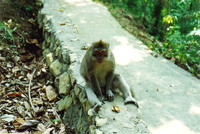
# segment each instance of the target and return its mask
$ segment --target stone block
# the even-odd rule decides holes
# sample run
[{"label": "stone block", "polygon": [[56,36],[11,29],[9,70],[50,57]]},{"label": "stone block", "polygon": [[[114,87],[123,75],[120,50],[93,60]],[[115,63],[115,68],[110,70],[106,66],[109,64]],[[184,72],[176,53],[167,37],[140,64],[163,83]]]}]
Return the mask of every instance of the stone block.
[{"label": "stone block", "polygon": [[96,126],[100,127],[101,126],[102,126],[107,123],[108,119],[106,118],[99,118],[98,116],[95,118]]},{"label": "stone block", "polygon": [[46,41],[43,41],[42,45],[42,49],[45,50],[46,48]]},{"label": "stone block", "polygon": [[73,54],[69,54],[70,59],[70,63],[72,63],[77,62],[78,58],[76,54],[74,52]]},{"label": "stone block", "polygon": [[67,50],[62,50],[61,54],[61,58],[64,63],[69,64],[70,64],[70,62],[69,51]]},{"label": "stone block", "polygon": [[52,52],[47,48],[45,48],[43,52],[43,54],[44,57],[48,54]]},{"label": "stone block", "polygon": [[57,94],[53,88],[52,86],[48,86],[44,89],[46,89],[46,94],[49,101],[52,101],[56,99],[57,95]]},{"label": "stone block", "polygon": [[53,51],[56,51],[59,45],[59,41],[55,38],[53,39],[55,40],[54,43]]},{"label": "stone block", "polygon": [[45,58],[47,66],[50,66],[53,61],[54,61],[54,57],[53,53],[47,53],[49,54],[45,55]]},{"label": "stone block", "polygon": [[59,88],[59,78],[61,77],[58,76],[56,77],[55,78],[54,83],[57,88],[58,90]]},{"label": "stone block", "polygon": [[61,57],[61,48],[59,47],[57,47],[55,51],[55,56],[59,58]]},{"label": "stone block", "polygon": [[60,60],[56,60],[52,63],[51,63],[50,67],[50,71],[55,77],[60,75],[62,70],[62,64],[58,61]]},{"label": "stone block", "polygon": [[57,102],[58,110],[59,111],[65,110],[66,109],[71,106],[72,102],[72,97],[68,96],[64,97],[66,98],[60,100]]},{"label": "stone block", "polygon": [[77,85],[75,85],[74,89],[76,97],[77,96],[78,96],[81,91],[80,87]]},{"label": "stone block", "polygon": [[[92,125],[91,125],[89,129],[90,129],[89,134],[103,134],[103,132],[98,129],[96,129],[96,126]],[[107,133],[106,132],[106,134],[107,134]]]},{"label": "stone block", "polygon": [[71,87],[70,79],[68,73],[66,72],[62,74],[59,78],[59,94],[64,94],[65,95],[69,94]]},{"label": "stone block", "polygon": [[84,103],[86,100],[86,96],[85,92],[82,91],[79,95],[79,97],[78,97],[81,103]]}]

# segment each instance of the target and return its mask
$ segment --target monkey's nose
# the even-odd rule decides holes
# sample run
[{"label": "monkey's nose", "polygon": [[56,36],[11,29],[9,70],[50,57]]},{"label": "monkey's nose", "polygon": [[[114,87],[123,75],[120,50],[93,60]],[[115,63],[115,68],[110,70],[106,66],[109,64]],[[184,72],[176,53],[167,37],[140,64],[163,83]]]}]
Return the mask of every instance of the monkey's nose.
[{"label": "monkey's nose", "polygon": [[100,55],[103,51],[101,50],[99,50]]}]

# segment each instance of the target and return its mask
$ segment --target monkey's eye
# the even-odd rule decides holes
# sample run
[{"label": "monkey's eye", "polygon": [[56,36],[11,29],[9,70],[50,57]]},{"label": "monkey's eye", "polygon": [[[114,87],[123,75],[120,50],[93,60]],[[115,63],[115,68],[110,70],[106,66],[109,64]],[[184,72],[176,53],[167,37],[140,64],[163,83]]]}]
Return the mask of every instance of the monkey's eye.
[{"label": "monkey's eye", "polygon": [[107,57],[107,51],[103,49],[96,49],[95,52],[94,50],[92,55],[96,57]]}]

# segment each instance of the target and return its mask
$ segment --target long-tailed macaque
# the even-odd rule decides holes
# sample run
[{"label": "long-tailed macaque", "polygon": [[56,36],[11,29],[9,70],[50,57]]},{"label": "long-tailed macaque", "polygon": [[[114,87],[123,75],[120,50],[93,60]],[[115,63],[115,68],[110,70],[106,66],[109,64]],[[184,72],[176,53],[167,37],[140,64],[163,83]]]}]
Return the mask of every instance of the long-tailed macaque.
[{"label": "long-tailed macaque", "polygon": [[133,97],[132,98],[133,91],[125,81],[119,74],[115,74],[115,60],[113,54],[109,48],[109,44],[101,40],[93,43],[88,49],[82,61],[80,71],[81,75],[82,75],[86,82],[85,89],[89,102],[95,107],[99,107],[104,103],[104,99],[111,101],[115,100],[114,99],[114,95],[112,91],[117,88],[119,88],[123,94],[124,95],[125,103],[126,104],[132,103],[139,107],[137,103]]}]

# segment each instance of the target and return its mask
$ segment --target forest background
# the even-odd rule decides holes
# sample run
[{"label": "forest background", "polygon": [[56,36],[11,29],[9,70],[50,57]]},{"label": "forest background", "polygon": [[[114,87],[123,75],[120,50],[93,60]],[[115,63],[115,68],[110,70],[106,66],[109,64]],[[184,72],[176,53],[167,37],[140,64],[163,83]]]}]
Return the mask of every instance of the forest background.
[{"label": "forest background", "polygon": [[[113,15],[118,19],[118,15],[120,11],[126,18],[128,18],[131,22],[127,25],[122,26],[141,40],[152,50],[158,54],[163,56],[168,59],[172,61],[176,64],[190,72],[198,78],[200,78],[200,0],[95,0],[107,6],[110,10]],[[130,28],[130,24],[136,25],[138,28],[148,34],[139,34],[135,30]],[[118,9],[118,11],[115,10]]]}]

